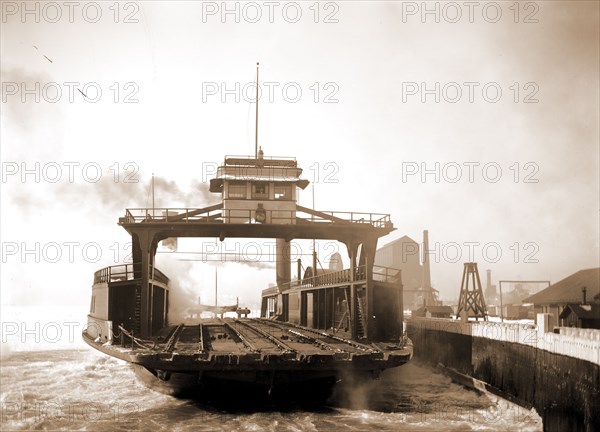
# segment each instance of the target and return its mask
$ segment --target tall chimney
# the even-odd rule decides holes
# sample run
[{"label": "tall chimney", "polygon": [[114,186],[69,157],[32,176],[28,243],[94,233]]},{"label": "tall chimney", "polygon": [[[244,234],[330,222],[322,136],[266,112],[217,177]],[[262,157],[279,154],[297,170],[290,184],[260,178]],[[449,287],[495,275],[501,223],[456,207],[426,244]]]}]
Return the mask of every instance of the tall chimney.
[{"label": "tall chimney", "polygon": [[587,292],[585,285],[582,289],[582,300],[583,300],[582,304],[585,305],[586,305],[586,290]]},{"label": "tall chimney", "polygon": [[486,293],[490,293],[491,291],[491,271],[489,268],[486,272],[487,274],[486,291]]},{"label": "tall chimney", "polygon": [[430,270],[429,253],[429,249],[428,230],[423,230],[423,253],[422,276],[422,290],[427,291],[431,291],[431,281]]}]

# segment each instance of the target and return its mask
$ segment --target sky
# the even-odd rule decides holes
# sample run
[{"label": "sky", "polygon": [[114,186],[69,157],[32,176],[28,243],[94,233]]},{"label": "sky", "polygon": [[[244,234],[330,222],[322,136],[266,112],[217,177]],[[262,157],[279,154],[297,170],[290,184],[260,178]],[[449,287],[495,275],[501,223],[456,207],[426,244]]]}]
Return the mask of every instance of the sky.
[{"label": "sky", "polygon": [[[254,82],[257,62],[260,62],[259,143],[267,156],[296,156],[304,177],[314,185],[314,199],[317,210],[389,213],[396,229],[380,245],[407,235],[419,242],[427,228],[430,237],[432,282],[444,299],[457,299],[464,262],[477,261],[482,275],[491,268],[493,282],[510,279],[557,281],[583,268],[598,267],[599,245],[599,3],[593,2],[1,2],[0,65],[2,103],[0,107],[1,305],[89,306],[93,271],[128,260],[128,234],[116,224],[127,208],[151,206],[150,181],[155,174],[155,207],[201,207],[218,202],[219,197],[208,192],[207,182],[225,155],[252,155],[254,152]],[[183,302],[199,296],[212,299],[216,267],[219,279],[219,303],[240,302],[257,308],[261,290],[276,280],[272,262],[251,264],[183,261],[203,255],[159,253],[158,264],[173,279]],[[219,251],[257,258],[248,242],[226,241]],[[205,252],[216,243],[180,240],[178,252]],[[317,242],[323,260],[338,250],[348,262],[345,248],[325,242]],[[299,204],[312,207],[312,185],[299,194]],[[311,242],[297,243],[302,254],[310,254]],[[265,258],[271,245],[262,245]]]}]

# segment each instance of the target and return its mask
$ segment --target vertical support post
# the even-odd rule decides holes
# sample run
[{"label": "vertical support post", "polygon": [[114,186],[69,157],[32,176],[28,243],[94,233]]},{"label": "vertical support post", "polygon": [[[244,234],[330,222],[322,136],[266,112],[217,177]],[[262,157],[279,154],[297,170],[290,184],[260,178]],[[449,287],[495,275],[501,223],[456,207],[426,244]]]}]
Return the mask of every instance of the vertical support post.
[{"label": "vertical support post", "polygon": [[358,245],[355,241],[351,241],[347,243],[347,247],[350,259],[350,291],[349,318],[349,325],[352,339],[357,339],[358,335],[356,307],[356,289],[354,281],[355,281],[357,266],[356,268],[356,264]]},{"label": "vertical support post", "polygon": [[366,292],[366,305],[365,310],[367,327],[365,330],[365,335],[367,339],[372,340],[375,336],[376,331],[375,324],[376,320],[374,298],[374,291],[373,268],[377,243],[377,238],[372,238],[363,242],[362,245],[365,256],[365,260]]},{"label": "vertical support post", "polygon": [[141,294],[140,317],[140,327],[141,337],[144,338],[148,337],[150,333],[150,317],[149,313],[150,287],[150,236],[148,232],[144,232],[139,235],[141,254]]},{"label": "vertical support post", "polygon": [[398,292],[399,315],[399,336],[401,339],[406,329],[404,329],[404,319],[403,290],[403,286],[401,274],[401,270],[398,270],[397,283],[398,289],[397,294]]},{"label": "vertical support post", "polygon": [[276,238],[276,282],[279,288],[287,284],[287,288],[289,288],[289,284],[291,280],[290,242],[285,239],[281,238]]},{"label": "vertical support post", "polygon": [[163,324],[165,327],[168,323],[168,296],[169,292],[168,288],[163,290],[164,294],[163,314]]},{"label": "vertical support post", "polygon": [[[139,236],[135,234],[132,234],[132,259],[133,263],[131,267],[133,275],[133,278],[138,279],[136,278],[141,278],[141,267],[140,267],[142,260],[142,251]],[[125,269],[130,269],[127,265]],[[126,276],[129,277],[129,275]]]},{"label": "vertical support post", "polygon": [[336,323],[335,321],[336,301],[336,294],[335,296],[336,288],[332,286],[331,293],[331,318],[332,330],[335,331],[335,327]]},{"label": "vertical support post", "polygon": [[132,248],[134,260],[134,277],[141,279],[140,300],[140,320],[139,324],[140,332],[140,336],[143,338],[149,337],[152,333],[152,288],[151,284],[152,276],[152,271],[157,245],[154,239],[156,234],[154,230],[141,231],[132,236]]}]

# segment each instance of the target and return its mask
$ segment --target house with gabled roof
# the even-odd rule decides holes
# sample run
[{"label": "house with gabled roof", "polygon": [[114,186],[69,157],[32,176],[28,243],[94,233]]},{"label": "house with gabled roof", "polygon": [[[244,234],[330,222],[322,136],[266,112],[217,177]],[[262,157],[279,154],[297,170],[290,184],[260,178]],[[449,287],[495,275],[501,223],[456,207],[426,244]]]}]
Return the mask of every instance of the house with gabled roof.
[{"label": "house with gabled roof", "polygon": [[[551,315],[550,326],[570,326],[578,323],[581,325],[590,320],[595,323],[596,314],[600,314],[600,307],[595,307],[600,304],[600,267],[581,270],[551,285],[547,288],[533,295],[523,299],[523,303],[534,303],[535,313],[547,313]],[[567,313],[567,306],[572,306]],[[582,318],[574,318],[578,315]]]},{"label": "house with gabled roof", "polygon": [[565,327],[589,328],[600,329],[600,304],[573,305],[569,303],[563,310],[559,316],[559,320]]}]

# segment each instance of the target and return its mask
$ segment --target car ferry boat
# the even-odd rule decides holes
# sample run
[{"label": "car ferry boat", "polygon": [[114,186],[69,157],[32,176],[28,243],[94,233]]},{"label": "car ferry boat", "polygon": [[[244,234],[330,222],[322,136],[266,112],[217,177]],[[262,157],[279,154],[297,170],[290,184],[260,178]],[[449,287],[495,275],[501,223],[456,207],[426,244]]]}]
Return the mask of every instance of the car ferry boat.
[{"label": "car ferry boat", "polygon": [[[221,196],[220,204],[202,208],[129,208],[117,223],[131,235],[133,264],[102,268],[94,274],[91,308],[83,338],[90,346],[106,354],[131,363],[146,383],[176,393],[200,396],[205,389],[226,388],[226,384],[245,385],[271,392],[287,392],[290,386],[323,383],[331,384],[349,377],[377,377],[383,370],[404,364],[412,358],[412,344],[404,332],[401,275],[399,270],[375,266],[374,261],[378,239],[394,230],[389,214],[320,211],[298,205],[296,197],[297,190],[306,188],[309,182],[301,177],[302,170],[294,158],[265,157],[261,149],[252,157],[227,156],[210,183],[210,191]],[[260,318],[248,318],[246,309],[239,309],[237,317],[201,318],[193,322],[173,323],[168,315],[170,279],[154,266],[157,245],[164,239],[179,237],[244,238],[271,238],[276,240],[276,285],[262,291],[262,305]],[[336,240],[346,246],[350,263],[349,268],[317,269],[316,255],[303,274],[298,262],[298,278],[291,279],[290,242],[294,239],[319,239]]]}]

